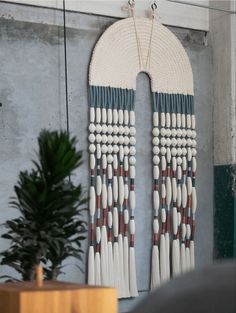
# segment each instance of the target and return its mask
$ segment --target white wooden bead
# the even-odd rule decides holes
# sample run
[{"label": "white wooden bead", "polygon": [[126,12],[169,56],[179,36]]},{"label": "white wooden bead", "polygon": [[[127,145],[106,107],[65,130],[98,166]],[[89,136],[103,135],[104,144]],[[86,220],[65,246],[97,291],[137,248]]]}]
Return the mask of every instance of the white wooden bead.
[{"label": "white wooden bead", "polygon": [[124,110],[124,124],[127,125],[129,124],[129,114],[128,110]]},{"label": "white wooden bead", "polygon": [[[113,126],[112,125],[108,125],[107,130],[108,134],[112,134],[113,132]],[[117,127],[116,124],[115,127]]]},{"label": "white wooden bead", "polygon": [[114,135],[117,135],[119,131],[119,127],[116,125],[113,126],[113,131]]},{"label": "white wooden bead", "polygon": [[182,164],[182,158],[181,157],[177,157],[177,164],[180,165]]},{"label": "white wooden bead", "polygon": [[197,145],[197,143],[195,139],[193,139],[192,142],[192,147],[196,147]]},{"label": "white wooden bead", "polygon": [[130,150],[128,146],[124,146],[124,155],[128,156],[126,155],[128,155]]},{"label": "white wooden bead", "polygon": [[97,149],[96,153],[97,151],[96,155],[97,159],[100,159],[101,157],[101,145],[99,144],[97,144]]},{"label": "white wooden bead", "polygon": [[130,209],[133,210],[135,209],[135,193],[132,189],[130,192],[129,202],[130,204]]},{"label": "white wooden bead", "polygon": [[166,154],[167,162],[170,163],[171,161],[171,152],[170,148],[167,148],[166,150]]},{"label": "white wooden bead", "polygon": [[177,149],[175,148],[171,148],[171,152],[172,156],[176,156],[177,154]]},{"label": "white wooden bead", "polygon": [[182,204],[184,208],[186,208],[187,202],[187,191],[186,184],[183,184],[182,187]]},{"label": "white wooden bead", "polygon": [[167,138],[163,137],[161,139],[161,145],[164,146],[166,145],[166,139]]},{"label": "white wooden bead", "polygon": [[131,146],[129,150],[130,151],[130,155],[135,155],[136,153],[136,148],[133,146]]},{"label": "white wooden bead", "polygon": [[136,175],[135,170],[135,166],[130,166],[130,177],[131,179],[135,179],[135,173]]},{"label": "white wooden bead", "polygon": [[177,206],[180,207],[182,199],[182,196],[181,189],[180,185],[178,185],[177,190]]},{"label": "white wooden bead", "polygon": [[107,207],[107,191],[106,184],[103,184],[102,187],[102,207],[105,208]]},{"label": "white wooden bead", "polygon": [[177,113],[177,127],[181,127],[181,114],[179,113]]},{"label": "white wooden bead", "polygon": [[191,177],[187,177],[187,189],[188,195],[191,195],[192,191],[192,178]]},{"label": "white wooden bead", "polygon": [[123,146],[120,146],[119,149],[119,156],[121,161],[123,161],[124,155],[124,150]]},{"label": "white wooden bead", "polygon": [[94,123],[90,123],[89,127],[89,131],[92,133],[95,132],[96,128],[95,124]]},{"label": "white wooden bead", "polygon": [[111,162],[108,161],[108,179],[112,179],[113,173],[112,175],[113,171],[112,173],[112,167]]},{"label": "white wooden bead", "polygon": [[95,122],[95,110],[92,106],[90,109],[90,122],[93,123]]},{"label": "white wooden bead", "polygon": [[96,149],[96,146],[94,144],[90,144],[89,147],[89,151],[90,153],[94,153]]},{"label": "white wooden bead", "polygon": [[194,130],[192,130],[192,138],[195,139],[196,137],[196,131]]},{"label": "white wooden bead", "polygon": [[108,124],[111,124],[112,122],[112,109],[109,108],[107,112],[107,120]]},{"label": "white wooden bead", "polygon": [[93,169],[95,168],[95,164],[96,162],[94,154],[90,154],[90,168]]},{"label": "white wooden bead", "polygon": [[191,115],[189,114],[187,114],[187,128],[191,128]]},{"label": "white wooden bead", "polygon": [[187,144],[190,148],[192,145],[192,139],[188,138],[187,140]]},{"label": "white wooden bead", "polygon": [[135,136],[136,132],[136,128],[132,126],[130,128],[130,134],[131,136]]},{"label": "white wooden bead", "polygon": [[129,144],[130,140],[128,136],[124,136],[124,144],[127,145]]},{"label": "white wooden bead", "polygon": [[166,136],[167,131],[166,128],[163,127],[163,129],[162,127],[160,131],[162,137],[163,135],[163,137]]},{"label": "white wooden bead", "polygon": [[121,134],[121,136],[119,136],[119,144],[122,145],[124,144],[124,138]]},{"label": "white wooden bead", "polygon": [[96,138],[94,134],[92,133],[91,133],[88,138],[90,143],[94,143]]},{"label": "white wooden bead", "polygon": [[192,137],[192,130],[191,129],[187,129],[187,137],[190,137],[188,138]]},{"label": "white wooden bead", "polygon": [[124,129],[124,133],[127,137],[128,134],[129,136],[130,130],[128,126],[125,126]]},{"label": "white wooden bead", "polygon": [[96,227],[96,242],[99,243],[100,243],[101,239],[101,234],[100,227]]},{"label": "white wooden bead", "polygon": [[177,176],[178,180],[180,180],[182,176],[182,170],[180,166],[178,166],[177,169]]},{"label": "white wooden bead", "polygon": [[125,156],[124,159],[124,170],[127,171],[128,171],[129,167],[129,161],[127,156]]},{"label": "white wooden bead", "polygon": [[190,239],[191,233],[191,228],[189,224],[187,224],[186,229],[186,238],[189,239]]},{"label": "white wooden bead", "polygon": [[182,148],[182,155],[185,156],[187,155],[187,149],[186,148]]},{"label": "white wooden bead", "polygon": [[119,185],[118,189],[119,195],[119,204],[122,205],[123,205],[124,197],[124,181],[122,176],[119,176]]},{"label": "white wooden bead", "polygon": [[171,120],[170,113],[166,113],[166,126],[167,128],[170,127],[171,123]]},{"label": "white wooden bead", "polygon": [[172,178],[172,193],[173,201],[176,201],[177,197],[177,185],[176,178]]},{"label": "white wooden bead", "polygon": [[107,168],[107,158],[105,154],[103,154],[102,157],[102,168],[105,169]]},{"label": "white wooden bead", "polygon": [[96,189],[97,195],[100,195],[102,190],[102,185],[101,176],[97,176],[96,179]]},{"label": "white wooden bead", "polygon": [[136,140],[135,137],[131,136],[133,137],[130,137],[130,145],[135,145],[136,144]]},{"label": "white wooden bead", "polygon": [[129,186],[130,185],[126,184],[124,186],[124,198],[127,199],[128,199],[129,195]]},{"label": "white wooden bead", "polygon": [[182,138],[182,146],[184,146],[184,148],[187,144],[187,140],[184,138]]},{"label": "white wooden bead", "polygon": [[113,161],[113,156],[111,154],[107,156],[107,159],[108,163],[112,163]]},{"label": "white wooden bead", "polygon": [[197,151],[194,147],[192,150],[192,156],[196,156],[197,155]]},{"label": "white wooden bead", "polygon": [[133,235],[135,234],[135,223],[133,219],[131,220],[130,221],[130,234]]},{"label": "white wooden bead", "polygon": [[196,158],[194,157],[192,157],[192,171],[195,172],[196,172],[197,166]]},{"label": "white wooden bead", "polygon": [[105,154],[107,153],[108,149],[106,145],[104,143],[101,148],[102,153]]},{"label": "white wooden bead", "polygon": [[119,127],[119,134],[122,135],[124,134],[124,128],[121,124]]},{"label": "white wooden bead", "polygon": [[172,141],[169,137],[168,139],[167,137],[166,142],[167,147],[170,147],[172,143]]},{"label": "white wooden bead", "polygon": [[166,221],[166,210],[165,209],[161,209],[161,220],[164,224]]},{"label": "white wooden bead", "polygon": [[102,143],[105,144],[106,144],[108,139],[107,135],[103,134],[102,137]]},{"label": "white wooden bead", "polygon": [[165,156],[162,156],[161,159],[161,167],[163,171],[166,170],[166,160]]},{"label": "white wooden bead", "polygon": [[152,141],[153,145],[159,145],[159,138],[158,137],[154,137]]},{"label": "white wooden bead", "polygon": [[118,181],[117,176],[114,176],[113,179],[113,197],[115,202],[117,202],[118,198]]},{"label": "white wooden bead", "polygon": [[192,152],[191,148],[188,148],[187,151],[187,160],[190,161],[192,160]]},{"label": "white wooden bead", "polygon": [[171,128],[171,133],[172,137],[176,137],[177,135],[177,130],[173,128],[172,130]]},{"label": "white wooden bead", "polygon": [[196,213],[197,205],[197,200],[196,189],[194,186],[192,189],[192,211],[194,215]]},{"label": "white wooden bead", "polygon": [[165,115],[166,114],[162,112],[161,115],[161,127],[165,127],[166,120]]},{"label": "white wooden bead", "polygon": [[153,115],[153,125],[154,127],[158,127],[159,123],[159,116],[158,112],[154,112]]},{"label": "white wooden bead", "polygon": [[101,133],[102,131],[102,126],[99,124],[96,125],[96,130],[97,134]]},{"label": "white wooden bead", "polygon": [[181,233],[183,240],[186,236],[186,226],[187,225],[183,224],[181,226]]},{"label": "white wooden bead", "polygon": [[191,119],[192,125],[192,129],[195,129],[196,127],[195,115],[192,115],[191,117],[192,121]]},{"label": "white wooden bead", "polygon": [[153,222],[153,232],[156,234],[158,234],[159,230],[159,223],[158,219],[154,219]]},{"label": "white wooden bead", "polygon": [[173,234],[176,235],[178,231],[178,218],[177,211],[176,207],[173,207],[173,218],[172,216],[173,220]]},{"label": "white wooden bead", "polygon": [[132,155],[129,159],[130,166],[131,165],[135,165],[136,163],[136,158],[133,156]]},{"label": "white wooden bead", "polygon": [[182,155],[182,148],[178,147],[177,150],[177,155],[180,156]]},{"label": "white wooden bead", "polygon": [[116,153],[113,157],[113,163],[114,169],[117,169],[118,167],[118,159]]},{"label": "white wooden bead", "polygon": [[156,154],[153,158],[153,163],[154,165],[158,165],[160,163],[160,159]]},{"label": "white wooden bead", "polygon": [[161,184],[161,196],[162,198],[166,198],[166,185],[165,184]]},{"label": "white wooden bead", "polygon": [[119,152],[119,146],[115,144],[114,146],[113,144],[113,151],[115,154]]},{"label": "white wooden bead", "polygon": [[183,114],[181,116],[181,123],[183,128],[187,127],[186,126],[186,116],[187,115]]},{"label": "white wooden bead", "polygon": [[114,236],[117,237],[118,235],[118,211],[116,207],[114,207],[113,210],[113,228]]},{"label": "white wooden bead", "polygon": [[153,128],[152,132],[153,136],[159,136],[159,132],[160,133],[158,128],[156,127],[154,128]]},{"label": "white wooden bead", "polygon": [[153,146],[153,154],[159,154],[160,150],[158,146]]},{"label": "white wooden bead", "polygon": [[158,210],[159,208],[160,201],[159,196],[159,192],[156,190],[154,190],[153,193],[153,206],[154,210]]},{"label": "white wooden bead", "polygon": [[171,180],[169,176],[167,176],[166,181],[166,199],[167,205],[170,205],[172,196]]},{"label": "white wooden bead", "polygon": [[94,216],[96,207],[96,198],[95,189],[92,185],[90,188],[90,192],[89,196],[90,196],[89,202],[89,206],[90,216]]},{"label": "white wooden bead", "polygon": [[[182,213],[178,212],[178,226],[180,226],[181,222],[181,214]],[[180,204],[179,205],[180,207]]]},{"label": "white wooden bead", "polygon": [[172,167],[173,171],[176,171],[177,167],[177,161],[175,157],[173,157],[172,160]]},{"label": "white wooden bead", "polygon": [[113,109],[113,123],[116,124],[118,123],[118,113],[117,109]]},{"label": "white wooden bead", "polygon": [[97,143],[101,143],[102,139],[102,136],[99,134],[97,134],[96,137],[96,141]]},{"label": "white wooden bead", "polygon": [[177,138],[177,144],[179,147],[182,146],[182,138]]},{"label": "white wooden bead", "polygon": [[101,109],[100,108],[96,108],[96,121],[97,123],[101,123]]},{"label": "white wooden bead", "polygon": [[172,123],[172,127],[176,127],[176,114],[174,113],[171,114]]},{"label": "white wooden bead", "polygon": [[172,132],[171,132],[170,128],[167,128],[166,131],[166,136],[169,137],[170,137]]},{"label": "white wooden bead", "polygon": [[186,129],[182,129],[182,136],[183,138],[187,136],[187,130]]},{"label": "white wooden bead", "polygon": [[118,116],[119,124],[123,124],[124,118],[123,110],[119,109],[118,112]]},{"label": "white wooden bead", "polygon": [[112,226],[112,219],[113,221],[112,216],[112,212],[108,212],[108,226],[111,230]]},{"label": "white wooden bead", "polygon": [[107,138],[107,140],[108,144],[112,144],[113,142],[113,136],[112,135],[108,135]]},{"label": "white wooden bead", "polygon": [[[113,198],[112,187],[110,183],[108,186],[108,206],[112,206],[113,200]],[[112,176],[111,177],[112,179]]]},{"label": "white wooden bead", "polygon": [[177,131],[177,137],[181,137],[182,135],[182,129],[178,128]]},{"label": "white wooden bead", "polygon": [[113,150],[113,146],[112,145],[108,145],[108,150],[107,150],[109,154],[112,154]]},{"label": "white wooden bead", "polygon": [[155,179],[159,179],[159,176],[160,172],[159,174],[160,171],[158,166],[153,166],[153,178]]},{"label": "white wooden bead", "polygon": [[129,213],[127,209],[125,210],[124,211],[124,223],[127,224],[129,223]]},{"label": "white wooden bead", "polygon": [[185,170],[187,169],[187,162],[186,157],[183,157],[182,160],[182,165],[183,163],[182,167],[184,171]]},{"label": "white wooden bead", "polygon": [[172,138],[171,141],[172,146],[175,147],[177,144],[177,139],[176,138]]},{"label": "white wooden bead", "polygon": [[164,155],[166,154],[166,148],[165,147],[161,147],[161,154]]},{"label": "white wooden bead", "polygon": [[106,123],[107,117],[107,112],[105,108],[102,108],[102,122],[105,123]]},{"label": "white wooden bead", "polygon": [[134,111],[130,111],[130,125],[133,126],[135,125],[135,112]]},{"label": "white wooden bead", "polygon": [[119,142],[119,137],[115,135],[114,137],[113,135],[113,142],[116,146]]}]

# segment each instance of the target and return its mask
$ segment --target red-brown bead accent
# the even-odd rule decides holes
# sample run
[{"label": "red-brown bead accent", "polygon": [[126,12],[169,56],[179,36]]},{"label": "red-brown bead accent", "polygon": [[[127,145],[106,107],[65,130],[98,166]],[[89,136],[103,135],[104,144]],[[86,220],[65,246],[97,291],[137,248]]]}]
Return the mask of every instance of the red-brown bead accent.
[{"label": "red-brown bead accent", "polygon": [[135,186],[134,185],[130,185],[130,190],[133,191],[135,190]]},{"label": "red-brown bead accent", "polygon": [[106,208],[103,208],[102,212],[103,210],[103,223],[102,221],[103,224],[101,225],[106,225]]},{"label": "red-brown bead accent", "polygon": [[114,176],[117,176],[117,171],[118,173],[117,169],[114,169]]},{"label": "red-brown bead accent", "polygon": [[124,171],[124,175],[125,177],[129,177],[129,172],[128,171]]},{"label": "red-brown bead accent", "polygon": [[126,197],[124,200],[124,205],[127,206],[128,206],[128,199]]},{"label": "red-brown bead accent", "polygon": [[162,229],[161,233],[164,234],[165,234],[166,227],[166,223],[162,223]]},{"label": "red-brown bead accent", "polygon": [[119,170],[120,174],[120,176],[123,176],[124,174],[123,166],[120,166]]},{"label": "red-brown bead accent", "polygon": [[96,200],[96,205],[97,209],[100,209],[101,201],[101,196],[99,195],[97,195]]},{"label": "red-brown bead accent", "polygon": [[134,243],[135,237],[134,239],[134,234],[130,234],[130,247],[134,247]]},{"label": "red-brown bead accent", "polygon": [[96,243],[96,252],[99,252],[100,254],[100,244]]},{"label": "red-brown bead accent", "polygon": [[192,196],[190,195],[188,195],[187,202],[187,207],[190,208],[191,206],[192,200]]},{"label": "red-brown bead accent", "polygon": [[120,211],[119,216],[119,234],[123,234],[123,215]]},{"label": "red-brown bead accent", "polygon": [[155,233],[153,235],[153,243],[154,245],[158,245],[158,241],[159,237],[158,239],[158,235],[159,234]]},{"label": "red-brown bead accent", "polygon": [[159,186],[158,185],[154,185],[154,191],[158,191],[159,190]]},{"label": "red-brown bead accent", "polygon": [[109,228],[108,231],[108,241],[112,241],[112,229]]},{"label": "red-brown bead accent", "polygon": [[95,170],[94,169],[90,169],[90,176],[95,176]]},{"label": "red-brown bead accent", "polygon": [[103,169],[102,173],[103,171],[103,175],[106,175],[107,171],[106,169]]},{"label": "red-brown bead accent", "polygon": [[124,236],[128,236],[128,224],[124,224]]}]

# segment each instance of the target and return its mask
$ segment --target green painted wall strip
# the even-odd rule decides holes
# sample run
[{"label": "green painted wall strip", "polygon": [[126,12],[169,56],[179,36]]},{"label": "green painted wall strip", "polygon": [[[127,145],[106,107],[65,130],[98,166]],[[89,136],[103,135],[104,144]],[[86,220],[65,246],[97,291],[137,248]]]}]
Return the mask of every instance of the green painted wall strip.
[{"label": "green painted wall strip", "polygon": [[231,258],[236,255],[235,251],[236,235],[236,216],[235,218],[236,204],[235,193],[233,189],[234,188],[233,184],[234,166],[230,165],[222,165],[220,166],[215,166],[214,169],[214,235],[214,250],[215,258]]}]

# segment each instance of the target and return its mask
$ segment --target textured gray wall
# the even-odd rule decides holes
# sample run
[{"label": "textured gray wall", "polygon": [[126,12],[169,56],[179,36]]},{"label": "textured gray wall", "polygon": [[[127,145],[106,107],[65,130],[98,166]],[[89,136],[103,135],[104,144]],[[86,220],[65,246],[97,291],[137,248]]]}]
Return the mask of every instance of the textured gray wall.
[{"label": "textured gray wall", "polygon": [[[33,8],[0,3],[0,101],[2,105],[0,112],[0,223],[15,216],[16,212],[8,206],[8,200],[11,195],[19,170],[25,169],[31,166],[30,160],[35,156],[36,138],[41,128],[45,127],[53,129],[66,128],[65,108],[63,43],[62,12],[40,8]],[[189,56],[193,69],[195,83],[197,127],[198,133],[198,174],[197,178],[198,196],[197,232],[196,237],[196,262],[198,267],[212,262],[213,232],[213,202],[212,189],[213,183],[212,160],[213,155],[212,140],[211,61],[210,47],[204,46],[204,33],[196,31],[172,28],[172,30],[182,42]],[[69,26],[67,31],[68,43],[68,74],[70,131],[79,138],[79,148],[83,150],[84,163],[77,174],[76,179],[88,187],[87,138],[88,105],[87,98],[87,83],[88,65],[94,45],[101,34],[115,19],[109,18],[69,13],[66,20]],[[136,121],[137,125],[137,207],[136,211],[137,237],[136,253],[138,284],[141,296],[145,295],[149,287],[149,268],[151,241],[151,192],[152,188],[151,169],[151,118],[150,85],[148,77],[144,74],[140,74],[137,79]],[[73,265],[69,265],[65,268],[66,274],[60,279],[80,282],[84,282],[85,277]],[[136,300],[123,300],[120,304],[120,311],[128,311],[141,297]],[[8,247],[8,242],[0,238],[0,251]],[[9,268],[0,267],[0,275],[12,272]]]}]

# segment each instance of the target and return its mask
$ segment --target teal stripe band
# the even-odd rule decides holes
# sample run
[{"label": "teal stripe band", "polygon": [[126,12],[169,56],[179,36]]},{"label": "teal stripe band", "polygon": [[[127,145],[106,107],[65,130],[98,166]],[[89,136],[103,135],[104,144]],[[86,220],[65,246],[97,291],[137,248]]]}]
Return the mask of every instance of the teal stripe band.
[{"label": "teal stripe band", "polygon": [[[130,111],[134,110],[135,104],[135,90],[131,89],[125,89],[109,87],[97,86],[89,86],[89,92],[90,106],[97,108],[106,108],[126,110]],[[194,114],[194,98],[192,95],[174,94],[152,92],[152,106],[154,112],[174,113],[189,114]]]}]

